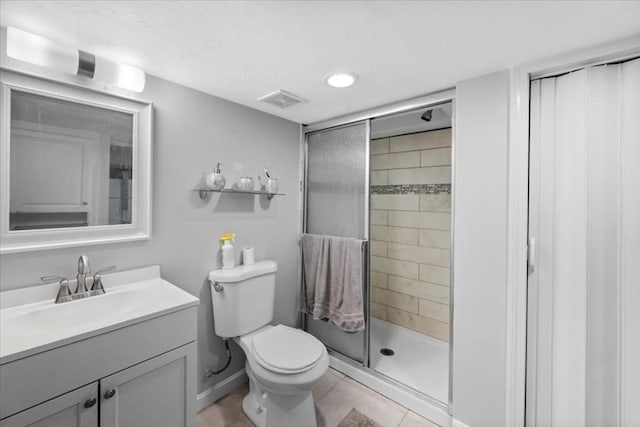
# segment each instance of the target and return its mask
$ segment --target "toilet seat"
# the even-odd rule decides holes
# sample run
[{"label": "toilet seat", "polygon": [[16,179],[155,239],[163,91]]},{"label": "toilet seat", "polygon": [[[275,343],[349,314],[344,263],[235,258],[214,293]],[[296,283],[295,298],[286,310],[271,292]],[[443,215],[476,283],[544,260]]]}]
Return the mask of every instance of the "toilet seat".
[{"label": "toilet seat", "polygon": [[269,371],[285,374],[294,374],[308,371],[320,361],[325,349],[324,345],[313,336],[303,331],[282,325],[278,325],[252,337],[252,352],[257,363]]}]

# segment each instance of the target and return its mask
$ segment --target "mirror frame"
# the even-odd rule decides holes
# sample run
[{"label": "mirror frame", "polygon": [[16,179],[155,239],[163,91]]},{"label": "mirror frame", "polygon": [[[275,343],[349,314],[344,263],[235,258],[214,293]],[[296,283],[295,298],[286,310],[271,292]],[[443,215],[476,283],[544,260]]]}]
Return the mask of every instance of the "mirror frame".
[{"label": "mirror frame", "polygon": [[[151,237],[152,117],[153,104],[65,84],[19,74],[2,69],[0,73],[0,254],[36,251],[59,248],[147,240]],[[10,174],[11,94],[14,90],[32,93],[96,107],[125,112],[133,115],[133,155],[132,224],[125,224],[29,230],[9,230],[10,202]]]}]

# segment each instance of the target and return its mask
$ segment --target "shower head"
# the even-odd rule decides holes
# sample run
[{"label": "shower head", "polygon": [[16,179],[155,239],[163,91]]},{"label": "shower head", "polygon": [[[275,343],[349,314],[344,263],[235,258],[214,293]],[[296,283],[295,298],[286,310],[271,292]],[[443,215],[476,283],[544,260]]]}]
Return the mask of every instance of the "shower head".
[{"label": "shower head", "polygon": [[432,116],[433,110],[429,109],[422,114],[420,118],[425,121],[428,122],[430,122],[432,118]]}]

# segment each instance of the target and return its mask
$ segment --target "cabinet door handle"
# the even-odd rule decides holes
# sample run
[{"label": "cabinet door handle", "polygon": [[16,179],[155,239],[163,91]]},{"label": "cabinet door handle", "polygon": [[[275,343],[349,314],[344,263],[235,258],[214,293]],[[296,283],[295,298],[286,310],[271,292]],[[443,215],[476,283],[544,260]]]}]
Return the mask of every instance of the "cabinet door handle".
[{"label": "cabinet door handle", "polygon": [[86,408],[88,409],[92,407],[97,403],[97,399],[94,397],[92,397],[84,402],[84,408]]},{"label": "cabinet door handle", "polygon": [[109,399],[113,397],[116,393],[116,390],[114,389],[110,389],[105,392],[104,397],[105,399]]}]

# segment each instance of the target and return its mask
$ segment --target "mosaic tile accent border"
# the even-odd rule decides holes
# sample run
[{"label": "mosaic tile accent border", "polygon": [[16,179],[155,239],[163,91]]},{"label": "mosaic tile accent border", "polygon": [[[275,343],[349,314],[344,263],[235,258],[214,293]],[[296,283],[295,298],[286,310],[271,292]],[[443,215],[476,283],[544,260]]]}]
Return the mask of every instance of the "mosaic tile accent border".
[{"label": "mosaic tile accent border", "polygon": [[409,184],[407,185],[375,185],[370,187],[370,193],[373,194],[451,194],[451,184]]}]

